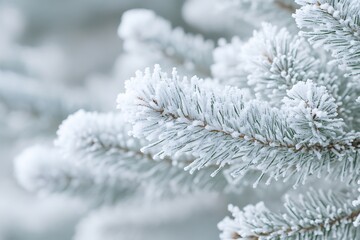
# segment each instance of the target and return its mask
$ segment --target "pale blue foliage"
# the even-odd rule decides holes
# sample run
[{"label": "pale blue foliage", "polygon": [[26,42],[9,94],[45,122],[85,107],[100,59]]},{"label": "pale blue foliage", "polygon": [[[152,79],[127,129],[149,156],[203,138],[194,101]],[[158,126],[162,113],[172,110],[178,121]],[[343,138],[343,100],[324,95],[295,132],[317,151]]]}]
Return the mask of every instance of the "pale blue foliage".
[{"label": "pale blue foliage", "polygon": [[[328,94],[324,87],[316,87],[310,82],[306,83],[300,82],[289,93],[287,102],[289,106],[279,109],[270,106],[264,102],[244,100],[242,91],[236,88],[213,88],[196,78],[189,80],[185,78],[181,80],[175,71],[170,78],[157,66],[152,74],[148,68],[144,73],[138,72],[136,77],[126,83],[127,93],[119,95],[118,102],[119,106],[127,115],[133,126],[133,135],[140,138],[145,137],[151,141],[156,141],[147,148],[162,146],[159,157],[181,153],[191,153],[197,158],[186,167],[192,173],[200,169],[218,165],[218,170],[214,172],[213,176],[224,167],[231,165],[232,175],[236,177],[246,173],[250,169],[257,169],[263,172],[259,180],[267,173],[270,179],[289,178],[297,178],[296,184],[304,182],[309,175],[330,175],[341,180],[357,178],[354,174],[346,174],[354,171],[359,172],[358,159],[358,138],[353,133],[346,133],[337,128],[343,125],[342,119],[336,118],[334,99]],[[300,112],[304,114],[295,120],[291,117]],[[324,112],[317,117],[312,115],[316,110],[320,114],[319,109]],[[300,103],[310,101],[310,107]]]},{"label": "pale blue foliage", "polygon": [[[15,160],[15,170],[18,181],[25,189],[38,193],[59,194],[86,199],[95,204],[112,204],[129,199],[136,203],[150,203],[178,199],[180,195],[208,192],[226,193],[230,190],[240,191],[239,187],[251,182],[255,188],[262,182],[268,184],[278,181],[284,188],[309,183],[325,186],[324,182],[330,179],[342,191],[312,190],[296,201],[286,197],[285,213],[278,213],[269,209],[262,203],[247,206],[242,210],[233,206],[229,208],[233,216],[225,218],[219,225],[223,240],[248,239],[265,240],[311,240],[360,239],[359,226],[360,219],[359,193],[354,191],[356,182],[360,180],[360,108],[359,100],[360,88],[357,78],[360,74],[360,2],[355,0],[233,0],[221,1],[215,0],[217,9],[229,19],[259,27],[249,40],[235,35],[230,42],[220,38],[216,49],[212,40],[186,32],[181,28],[172,28],[170,22],[145,9],[135,9],[125,12],[117,33],[123,41],[125,53],[119,59],[118,68],[125,71],[136,65],[133,61],[143,60],[142,63],[159,62],[165,69],[176,65],[181,73],[195,75],[190,78],[180,76],[175,68],[171,74],[162,71],[158,64],[152,71],[148,68],[126,82],[126,89],[117,99],[119,112],[104,113],[79,111],[69,117],[60,125],[55,142],[55,148],[35,147],[25,151]],[[47,114],[56,119],[63,118],[73,111],[71,98],[63,100],[56,94],[41,91],[31,81],[25,82],[16,75],[0,71],[0,78],[15,79],[11,82],[0,81],[1,113],[8,108],[23,108],[35,115]],[[76,239],[129,238],[133,236],[126,221],[153,223],[154,211],[131,209],[127,212],[111,207],[92,215],[80,225]],[[160,205],[168,213],[172,213],[174,206]],[[328,54],[314,47],[322,47],[333,54]],[[298,34],[294,28],[296,23],[302,31]],[[277,24],[264,23],[260,24],[263,19]],[[180,203],[175,208],[182,211]],[[139,211],[144,215],[134,216]],[[19,88],[24,83],[27,88]]]},{"label": "pale blue foliage", "polygon": [[322,46],[327,50],[331,52],[333,57],[335,57],[338,61],[340,63],[349,69],[350,75],[356,76],[360,74],[360,59],[359,61],[360,47],[359,43],[360,41],[360,11],[359,2],[355,0],[320,0],[316,1],[312,0],[298,0],[297,2],[302,6],[294,15],[297,24],[302,30],[301,35],[307,37],[310,42],[318,46]]},{"label": "pale blue foliage", "polygon": [[325,87],[335,100],[338,114],[346,122],[348,129],[357,128],[359,116],[356,115],[359,110],[359,106],[353,104],[360,92],[357,82],[353,79],[344,76],[343,72],[336,69],[336,66],[328,64],[329,59],[325,57],[324,59],[320,58],[321,54],[319,54],[302,38],[292,35],[284,28],[280,29],[270,24],[263,24],[262,29],[254,32],[254,36],[244,43],[235,38],[229,43],[222,43],[214,50],[214,58],[215,62],[212,66],[213,75],[225,84],[238,86],[242,88],[250,88],[255,98],[266,101],[277,107],[281,106],[281,100],[294,85],[301,81],[312,80],[314,83]]},{"label": "pale blue foliage", "polygon": [[268,99],[272,102],[277,102],[286,94],[286,90],[294,86],[297,82],[315,78],[319,70],[320,61],[314,57],[316,57],[312,50],[303,39],[296,36],[291,35],[285,28],[279,29],[275,26],[264,23],[260,32],[254,32],[253,37],[242,47],[242,60],[240,64],[244,65],[247,74],[248,84],[253,88],[257,95],[261,95],[263,99]]},{"label": "pale blue foliage", "polygon": [[288,117],[289,117],[290,126],[295,130],[297,137],[310,144],[317,144],[326,145],[335,138],[345,133],[343,129],[345,125],[343,120],[337,117],[337,106],[335,103],[335,99],[329,94],[324,86],[316,86],[310,79],[306,82],[300,82],[293,87],[292,89],[287,91],[287,97],[284,98],[285,108],[289,113]]},{"label": "pale blue foliage", "polygon": [[70,157],[84,165],[88,165],[93,168],[101,167],[104,170],[110,171],[119,176],[130,175],[132,180],[144,185],[147,194],[156,196],[169,195],[198,191],[209,191],[214,190],[221,191],[228,185],[226,180],[223,175],[218,175],[215,179],[211,179],[209,175],[215,168],[210,168],[209,170],[190,175],[183,170],[184,166],[193,161],[193,157],[185,155],[168,155],[161,159],[156,156],[156,149],[151,151],[141,150],[147,145],[151,143],[146,140],[130,137],[128,134],[131,128],[129,124],[124,121],[124,115],[120,113],[112,113],[102,114],[94,112],[90,112],[78,111],[63,122],[58,131],[58,137],[54,144],[66,155]]},{"label": "pale blue foliage", "polygon": [[360,211],[359,207],[352,204],[353,193],[335,192],[317,192],[313,190],[303,195],[297,200],[287,197],[284,206],[287,212],[283,213],[272,212],[261,202],[255,205],[248,205],[242,210],[234,206],[230,205],[228,210],[232,212],[232,218],[227,217],[218,225],[219,229],[223,231],[220,237],[224,240],[256,239],[263,240],[268,240],[272,239],[281,240],[308,240],[317,239],[321,240],[354,239],[358,239],[360,235],[359,228],[353,226],[353,221],[360,215]]}]

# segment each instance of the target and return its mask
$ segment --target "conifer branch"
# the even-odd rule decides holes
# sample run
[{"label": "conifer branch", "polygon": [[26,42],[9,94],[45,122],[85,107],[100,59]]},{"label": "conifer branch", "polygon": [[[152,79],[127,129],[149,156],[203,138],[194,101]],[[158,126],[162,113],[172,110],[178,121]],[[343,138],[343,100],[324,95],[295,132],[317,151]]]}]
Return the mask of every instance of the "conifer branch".
[{"label": "conifer branch", "polygon": [[263,24],[262,29],[255,32],[253,37],[249,39],[245,44],[241,42],[236,38],[227,44],[222,43],[214,52],[214,63],[212,67],[213,76],[226,84],[249,88],[251,89],[254,96],[260,100],[265,100],[278,107],[281,100],[293,86],[301,81],[311,80],[320,86],[325,86],[328,91],[335,100],[339,117],[343,118],[349,128],[348,129],[358,126],[357,114],[360,110],[358,105],[352,104],[360,93],[358,84],[353,79],[345,77],[343,72],[337,71],[335,66],[328,66],[327,59],[320,61],[313,48],[301,38],[297,36],[293,36],[284,28],[280,29],[269,24]]},{"label": "conifer branch", "polygon": [[277,27],[264,23],[260,31],[255,31],[253,36],[248,42],[243,45],[241,53],[242,53],[241,63],[248,74],[248,83],[254,90],[257,95],[261,95],[263,99],[268,99],[273,102],[279,102],[286,94],[286,90],[291,89],[294,85],[300,81],[305,81],[309,79],[315,79],[319,71],[320,61],[315,58],[313,51],[304,40],[296,36],[291,35],[285,28],[278,29]]},{"label": "conifer branch", "polygon": [[[213,41],[172,26],[171,22],[155,14],[156,10],[132,9],[123,13],[118,33],[123,43],[123,51],[114,67],[115,75],[126,75],[134,69],[159,62],[167,70],[162,72],[159,63],[152,70],[138,71],[125,85],[125,92],[119,94],[117,101],[119,112],[104,113],[79,111],[69,115],[81,107],[86,107],[75,94],[59,95],[59,85],[44,90],[45,79],[63,80],[65,63],[61,52],[52,48],[25,48],[15,43],[23,24],[11,9],[0,10],[0,27],[4,28],[5,38],[0,40],[0,49],[4,50],[0,62],[0,113],[6,117],[0,120],[0,133],[7,142],[21,132],[32,133],[39,129],[47,129],[68,116],[59,127],[53,147],[34,146],[21,153],[14,161],[15,176],[22,187],[37,194],[58,195],[83,200],[89,208],[103,206],[81,222],[74,239],[83,240],[153,238],[142,234],[143,230],[154,230],[160,222],[162,230],[174,230],[165,224],[199,210],[220,209],[219,200],[231,200],[230,192],[243,193],[240,205],[262,196],[272,207],[285,191],[303,184],[307,192],[299,197],[285,196],[284,210],[268,209],[263,202],[240,209],[230,204],[231,215],[218,224],[221,240],[317,240],[360,239],[360,189],[355,189],[360,182],[360,65],[360,0],[210,0],[190,0],[183,5],[182,14],[189,27],[203,29],[214,38],[223,33],[216,48]],[[99,76],[85,81],[83,87],[98,91]],[[249,182],[255,188],[261,183],[274,183],[270,188],[258,188],[250,193]],[[171,74],[165,72],[175,65],[182,74],[194,77],[180,76],[174,67]],[[49,65],[42,62],[42,56],[53,58]],[[249,36],[251,27],[256,27],[253,36]],[[327,190],[313,190],[314,185]],[[224,39],[238,34],[229,42]],[[10,71],[20,72],[29,76],[16,74]]]},{"label": "conifer branch", "polygon": [[314,81],[314,82],[320,86],[325,86],[328,91],[334,98],[337,106],[337,110],[338,116],[342,118],[346,124],[346,129],[351,131],[352,130],[359,131],[360,123],[359,116],[360,118],[360,105],[354,104],[360,92],[359,84],[357,83],[355,79],[343,76],[345,73],[341,71],[337,71],[335,66],[330,64],[325,70],[325,71],[320,73]]},{"label": "conifer branch", "polygon": [[289,111],[289,117],[290,125],[295,131],[298,138],[311,145],[321,144],[322,145],[328,145],[333,139],[344,134],[344,130],[345,125],[343,120],[337,117],[337,106],[333,97],[329,94],[324,86],[318,87],[310,80],[306,82],[300,82],[294,86],[294,87],[287,91],[287,96],[283,100],[285,104],[284,108]]},{"label": "conifer branch", "polygon": [[317,192],[313,190],[304,195],[306,196],[301,195],[299,200],[295,201],[287,197],[284,206],[287,212],[282,214],[271,211],[261,202],[254,206],[250,205],[246,207],[242,211],[230,204],[229,209],[232,212],[233,218],[226,217],[218,226],[222,233],[220,238],[225,240],[246,239],[262,240],[309,239],[357,239],[360,233],[358,228],[353,225],[354,220],[360,215],[360,208],[351,203],[354,194],[341,192],[333,192],[329,191],[325,193],[321,191]]},{"label": "conifer branch", "polygon": [[224,176],[220,174],[214,180],[209,177],[210,173],[217,168],[213,165],[206,171],[191,174],[184,172],[183,168],[195,159],[189,155],[167,155],[161,158],[156,154],[161,148],[157,147],[150,151],[142,148],[152,143],[148,141],[128,136],[131,126],[125,122],[123,114],[115,113],[102,114],[94,112],[90,112],[78,111],[63,122],[58,131],[58,137],[55,144],[65,155],[75,157],[80,160],[82,165],[89,165],[93,168],[100,166],[110,169],[117,175],[122,175],[124,172],[133,174],[134,181],[145,183],[146,188],[154,187],[151,194],[160,196],[165,195],[198,191],[222,191],[226,187],[230,188]]},{"label": "conifer branch", "polygon": [[307,37],[309,41],[317,46],[322,46],[331,52],[333,57],[337,59],[339,63],[346,67],[350,70],[350,75],[356,76],[360,74],[360,61],[358,57],[360,53],[360,35],[360,7],[356,1],[346,0],[297,0],[298,4],[303,5],[294,15],[298,27],[302,29],[301,35]]},{"label": "conifer branch", "polygon": [[[145,138],[156,142],[148,148],[159,145],[163,148],[158,155],[164,156],[180,153],[190,153],[197,157],[193,162],[185,168],[192,173],[196,170],[216,164],[219,168],[213,175],[222,168],[230,164],[234,170],[232,176],[238,176],[254,168],[270,175],[270,179],[287,178],[297,176],[297,183],[304,182],[309,175],[331,174],[339,178],[356,178],[353,173],[347,177],[346,173],[359,172],[358,162],[359,139],[353,134],[342,131],[343,119],[337,118],[336,107],[333,99],[324,88],[315,86],[311,81],[305,83],[301,82],[288,93],[290,98],[294,97],[303,104],[296,106],[288,103],[288,107],[280,110],[269,106],[264,102],[253,101],[247,102],[243,99],[241,90],[234,88],[214,89],[206,85],[200,80],[193,78],[189,81],[185,78],[181,80],[175,71],[171,78],[161,71],[160,67],[156,66],[152,75],[148,68],[144,74],[138,71],[137,76],[126,83],[127,93],[119,95],[118,102],[119,106],[129,117],[129,121],[134,124],[133,131],[134,137]],[[289,117],[301,113],[298,120],[289,121]]]}]

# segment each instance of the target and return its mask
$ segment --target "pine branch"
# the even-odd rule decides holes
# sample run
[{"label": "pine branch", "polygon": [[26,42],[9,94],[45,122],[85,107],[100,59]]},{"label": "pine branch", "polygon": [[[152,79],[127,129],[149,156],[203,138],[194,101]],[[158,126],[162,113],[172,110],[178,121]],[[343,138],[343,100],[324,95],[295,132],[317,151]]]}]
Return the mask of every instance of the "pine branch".
[{"label": "pine branch", "polygon": [[235,239],[252,239],[257,240],[284,239],[325,239],[357,239],[360,235],[359,229],[353,225],[354,220],[360,215],[360,208],[352,205],[351,200],[354,196],[350,193],[338,192],[334,193],[330,191],[326,193],[321,191],[317,192],[313,190],[303,196],[301,195],[299,200],[295,201],[287,197],[285,203],[286,213],[275,213],[266,208],[262,202],[254,206],[250,205],[246,207],[242,211],[230,204],[229,209],[232,212],[233,218],[226,217],[218,226],[222,233],[220,238],[225,240]]},{"label": "pine branch", "polygon": [[[254,101],[244,102],[241,90],[234,88],[213,89],[196,78],[180,80],[179,76],[174,71],[171,78],[161,71],[160,67],[156,66],[153,74],[147,69],[145,74],[138,72],[136,77],[127,82],[126,87],[127,91],[118,98],[119,107],[124,110],[133,126],[134,137],[145,138],[156,142],[148,147],[150,148],[159,144],[162,148],[159,155],[164,156],[180,153],[190,153],[197,157],[193,162],[186,167],[191,173],[202,168],[216,165],[220,166],[212,175],[227,165],[232,165],[233,176],[239,176],[254,168],[270,175],[270,179],[297,177],[296,184],[306,181],[306,176],[326,174],[344,180],[344,178],[357,179],[356,175],[359,171],[358,160],[359,139],[353,134],[343,132],[339,127],[343,126],[342,120],[336,117],[336,106],[332,97],[321,87],[317,87],[311,82],[296,84],[288,97],[301,104],[297,107],[288,102],[289,107],[280,110],[269,106],[264,102]],[[295,115],[302,112],[298,119],[290,121],[288,116]],[[305,90],[301,93],[297,90]]]},{"label": "pine branch", "polygon": [[166,20],[156,15],[153,11],[142,9],[134,9],[128,11],[123,14],[122,21],[119,27],[118,32],[119,36],[124,40],[124,48],[128,51],[141,51],[140,49],[156,50],[162,53],[163,57],[171,59],[176,66],[183,65],[188,68],[203,76],[210,76],[210,66],[212,63],[212,52],[215,44],[209,40],[204,40],[202,36],[185,33],[183,29],[179,28],[172,29],[170,23]]},{"label": "pine branch", "polygon": [[74,164],[67,160],[60,157],[60,153],[54,149],[50,149],[40,146],[35,146],[26,150],[18,156],[15,162],[15,169],[17,180],[26,190],[43,194],[49,194],[62,195],[79,198],[83,199],[94,205],[107,204],[113,204],[134,195],[138,189],[139,184],[133,181],[130,176],[119,176],[113,175],[100,169],[94,170],[84,166],[79,166]]},{"label": "pine branch", "polygon": [[[153,151],[144,150],[143,148],[151,143],[143,139],[139,139],[129,136],[130,125],[125,122],[123,114],[117,114],[113,113],[103,114],[79,111],[63,122],[58,131],[58,137],[55,143],[66,156],[74,157],[82,160],[81,164],[85,164],[89,165],[93,168],[100,166],[114,170],[116,175],[121,176],[123,172],[129,173],[133,174],[134,180],[143,183],[150,194],[159,196],[198,191],[213,191],[211,190],[223,191],[227,187],[228,183],[223,175],[219,175],[214,179],[210,179],[209,174],[217,168],[210,167],[209,170],[190,175],[182,169],[193,161],[193,157],[185,155],[169,155],[162,157],[157,156],[156,152],[161,149],[156,147]],[[148,190],[153,187],[152,191]]]},{"label": "pine branch", "polygon": [[320,0],[316,1],[312,0],[296,0],[302,6],[294,15],[297,24],[299,28],[304,29],[301,33],[301,35],[307,37],[309,41],[317,46],[324,46],[327,50],[331,51],[333,57],[350,70],[350,75],[356,76],[360,74],[360,61],[358,57],[360,53],[360,47],[359,43],[360,39],[359,35],[360,23],[360,7],[356,1],[346,0]]},{"label": "pine branch", "polygon": [[[217,146],[218,153],[214,153],[214,144],[217,137],[222,137],[223,133],[231,142],[231,136],[232,128],[222,129],[221,121],[225,121],[221,115],[215,115],[223,103],[227,103],[226,108],[233,102],[237,102],[232,108],[228,109],[230,117],[229,122],[231,122],[231,115],[243,108],[241,91],[234,89],[227,89],[226,93],[218,97],[211,92],[207,92],[208,89],[196,78],[192,78],[191,83],[184,79],[182,82],[174,71],[172,78],[168,78],[165,73],[162,73],[160,67],[156,66],[152,76],[148,68],[144,76],[140,71],[131,81],[127,82],[127,94],[119,96],[118,102],[120,108],[124,109],[126,114],[135,125],[133,130],[135,136],[140,138],[145,137],[151,141],[160,137],[159,143],[164,144],[160,156],[172,155],[178,152],[190,152],[196,155],[206,149],[210,150],[209,155],[216,156],[218,155],[227,160],[228,156],[224,155],[226,147],[221,145]],[[201,160],[201,158],[194,161],[191,167],[191,173],[197,168],[203,167],[207,165],[212,165],[207,158]],[[212,106],[209,99],[212,99],[216,105]],[[225,165],[223,161],[219,160],[218,164]],[[217,105],[217,100],[221,103]],[[233,135],[238,135],[235,131]],[[209,133],[207,137],[204,133]]]},{"label": "pine branch", "polygon": [[359,97],[360,90],[359,85],[355,79],[344,76],[344,72],[336,70],[336,66],[329,64],[327,68],[325,68],[324,72],[321,72],[314,81],[316,83],[320,86],[325,86],[328,91],[334,98],[337,106],[337,110],[338,116],[344,120],[346,124],[346,129],[359,131],[360,124],[360,105],[354,104],[356,101],[358,95]]},{"label": "pine branch", "polygon": [[241,64],[248,73],[248,85],[253,86],[254,90],[257,95],[261,95],[263,99],[268,99],[273,102],[279,102],[286,94],[286,90],[291,89],[297,82],[315,78],[318,74],[319,70],[320,61],[315,58],[314,52],[304,40],[296,36],[292,36],[285,28],[278,29],[277,27],[264,23],[261,30],[257,32],[255,31],[253,36],[242,48],[242,55]]},{"label": "pine branch", "polygon": [[221,82],[241,87],[245,87],[253,89],[253,96],[261,100],[266,100],[275,106],[279,106],[279,102],[294,85],[301,81],[305,81],[311,79],[314,83],[324,86],[335,99],[339,116],[344,119],[350,130],[359,125],[356,115],[359,110],[359,106],[353,103],[359,94],[359,88],[357,82],[350,78],[344,77],[342,71],[337,71],[335,66],[328,65],[328,59],[320,61],[313,48],[302,39],[297,36],[292,36],[285,28],[279,29],[269,24],[263,24],[263,28],[245,43],[241,43],[237,38],[233,39],[231,43],[227,44],[222,43],[214,52],[214,58],[215,62],[212,66],[212,70],[214,77],[219,78]]},{"label": "pine branch", "polygon": [[287,97],[284,98],[285,108],[289,113],[288,117],[290,122],[290,126],[295,130],[297,138],[301,139],[305,142],[314,145],[318,144],[323,145],[327,145],[335,138],[344,134],[344,127],[345,125],[343,120],[337,117],[337,106],[333,97],[329,94],[324,86],[318,87],[310,80],[306,82],[300,82],[291,89],[287,91]]}]

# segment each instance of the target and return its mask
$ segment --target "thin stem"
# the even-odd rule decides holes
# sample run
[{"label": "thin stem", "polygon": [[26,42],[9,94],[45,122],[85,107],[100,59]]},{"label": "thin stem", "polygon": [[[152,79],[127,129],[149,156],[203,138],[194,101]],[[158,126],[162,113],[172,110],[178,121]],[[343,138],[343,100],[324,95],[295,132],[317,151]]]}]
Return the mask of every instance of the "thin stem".
[{"label": "thin stem", "polygon": [[[360,149],[360,139],[353,139],[350,144],[343,142],[331,142],[325,146],[318,144],[314,144],[309,146],[307,145],[302,145],[298,147],[292,144],[283,144],[276,142],[268,140],[264,141],[258,139],[252,136],[248,136],[244,134],[240,134],[238,137],[239,139],[261,144],[265,146],[270,146],[276,143],[277,147],[281,148],[285,148],[294,152],[307,151],[307,152],[314,151],[320,152],[329,151],[335,151],[340,152],[354,148],[357,150]],[[165,113],[165,109],[161,108],[160,109],[156,109],[147,104],[138,104],[140,105],[149,108],[154,111],[159,113],[160,115],[167,116],[175,120],[179,117],[174,114],[170,113]],[[231,133],[224,130],[209,130],[209,132],[214,132],[221,133],[231,136]],[[191,121],[195,121],[197,119],[194,119],[189,116],[184,116],[187,120]],[[203,125],[198,125],[205,129],[208,125],[205,121]],[[158,105],[156,100],[152,99],[155,104]],[[138,99],[145,102],[142,98],[138,97]],[[338,149],[339,146],[342,149]]]}]

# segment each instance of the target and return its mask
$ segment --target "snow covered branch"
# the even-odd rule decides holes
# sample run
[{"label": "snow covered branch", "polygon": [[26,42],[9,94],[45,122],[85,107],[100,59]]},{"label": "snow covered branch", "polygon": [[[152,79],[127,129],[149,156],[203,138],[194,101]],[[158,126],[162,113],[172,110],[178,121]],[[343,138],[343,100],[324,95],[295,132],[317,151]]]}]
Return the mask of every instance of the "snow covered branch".
[{"label": "snow covered branch", "polygon": [[317,77],[321,68],[320,61],[315,58],[316,57],[313,50],[305,40],[297,36],[294,36],[288,32],[286,28],[277,29],[277,27],[267,23],[263,23],[261,29],[254,32],[253,36],[246,42],[241,42],[238,38],[233,38],[231,42],[227,44],[221,42],[220,46],[215,49],[214,54],[214,63],[212,66],[212,70],[214,77],[219,78],[223,83],[242,87],[245,86],[250,86],[259,98],[269,100],[277,103],[286,95],[286,91],[299,81],[305,81],[309,79],[313,79]]},{"label": "snow covered branch", "polygon": [[296,36],[292,36],[285,28],[278,29],[277,27],[263,23],[261,31],[255,31],[253,36],[242,48],[242,59],[241,63],[248,73],[248,84],[253,87],[256,94],[263,96],[262,98],[267,98],[276,103],[286,95],[286,90],[290,88],[300,81],[304,81],[314,78],[319,70],[319,66],[320,62],[315,57],[312,50],[303,39]]},{"label": "snow covered branch", "polygon": [[182,169],[193,160],[193,157],[185,155],[174,155],[158,156],[155,151],[161,148],[150,151],[143,148],[151,143],[143,139],[138,139],[127,135],[131,128],[129,124],[125,122],[123,114],[115,113],[102,114],[94,112],[90,112],[78,111],[63,122],[58,131],[58,137],[54,144],[67,156],[74,157],[82,162],[81,164],[89,165],[93,168],[100,166],[110,169],[117,175],[122,175],[123,172],[132,174],[134,180],[145,184],[147,188],[154,187],[151,194],[160,195],[183,193],[204,190],[214,190],[221,191],[228,185],[224,176],[219,174],[215,179],[210,179],[209,174],[216,169],[212,167],[207,171],[190,174]]},{"label": "snow covered branch", "polygon": [[[62,120],[53,146],[34,146],[21,153],[14,161],[15,176],[23,189],[40,194],[70,197],[85,203],[86,210],[95,210],[79,224],[74,240],[124,239],[198,239],[193,230],[201,232],[201,238],[207,239],[212,232],[200,227],[218,222],[212,214],[223,211],[228,202],[239,201],[238,206],[247,206],[243,209],[229,205],[231,215],[218,224],[222,240],[301,240],[360,239],[360,189],[356,189],[360,183],[360,6],[360,0],[189,0],[171,3],[154,0],[158,3],[131,3],[123,14],[117,32],[123,46],[112,70],[108,64],[113,57],[111,46],[113,39],[106,37],[112,18],[103,22],[105,28],[98,31],[91,26],[83,37],[74,29],[62,29],[72,35],[58,40],[59,48],[50,45],[61,33],[48,38],[43,30],[32,25],[42,36],[26,31],[24,38],[17,42],[25,23],[16,11],[0,7],[0,31],[6,34],[0,40],[0,115],[0,138],[6,144],[0,150],[5,158],[9,156],[7,146],[20,145],[33,140],[33,134],[48,139],[49,130]],[[152,65],[125,82],[125,91],[117,96],[118,111],[104,112],[122,88],[122,81],[129,78],[134,71]],[[80,56],[89,49],[94,49],[95,61],[88,61]],[[285,196],[284,210],[274,209],[286,192],[292,196]],[[101,36],[101,41],[109,44],[98,49],[93,35]],[[28,42],[35,46],[39,40],[47,44],[42,47],[26,47],[19,44]],[[85,76],[86,69],[91,66],[102,73]],[[81,65],[71,65],[66,59],[86,60]],[[164,4],[169,4],[183,12],[173,13]],[[198,30],[206,35],[187,33],[184,29]],[[88,40],[93,39],[79,48],[72,45]],[[181,230],[182,221],[192,229]],[[153,9],[130,9],[136,5]],[[295,189],[305,195],[293,197]],[[69,77],[77,82],[62,84]],[[120,9],[109,9],[110,17]],[[174,234],[174,223],[181,234]],[[102,75],[108,70],[112,72],[110,76]],[[17,140],[19,133],[26,137]],[[169,20],[162,18],[162,14],[169,16]],[[88,112],[82,108],[91,108],[93,112]],[[92,93],[101,94],[93,98]]]},{"label": "snow covered branch", "polygon": [[360,123],[359,119],[360,109],[359,105],[355,104],[357,97],[360,93],[360,87],[356,80],[349,77],[345,77],[343,71],[338,71],[334,65],[330,64],[325,69],[325,71],[320,73],[314,82],[320,86],[325,86],[328,91],[332,96],[335,100],[337,106],[337,110],[338,116],[342,118],[346,124],[346,129],[359,131]]},{"label": "snow covered branch", "polygon": [[360,207],[352,205],[353,194],[345,192],[326,192],[311,190],[305,196],[301,195],[299,200],[293,200],[287,197],[284,205],[287,212],[282,214],[271,211],[261,202],[254,206],[252,205],[247,206],[242,210],[230,204],[229,209],[232,213],[232,218],[227,217],[219,223],[218,227],[222,232],[221,239],[225,240],[246,239],[266,240],[275,239],[323,239],[356,239],[360,234],[359,229],[353,223],[356,218],[360,215]]},{"label": "snow covered branch", "polygon": [[293,87],[292,89],[287,91],[287,97],[284,98],[285,107],[289,112],[289,116],[290,125],[295,131],[297,137],[305,142],[310,143],[310,145],[318,144],[325,145],[337,137],[344,134],[343,129],[345,125],[342,119],[337,118],[337,106],[335,103],[335,99],[329,94],[324,86],[318,87],[310,80],[306,82],[300,82]]},{"label": "snow covered branch", "polygon": [[360,7],[357,1],[347,0],[296,0],[302,6],[294,15],[298,27],[304,30],[300,35],[307,37],[310,42],[318,46],[322,46],[331,52],[333,57],[350,70],[350,74],[355,76],[360,74],[360,62],[359,57],[360,51],[360,47],[359,43],[360,39]]},{"label": "snow covered branch", "polygon": [[312,80],[314,83],[325,87],[335,100],[338,114],[350,127],[356,127],[358,122],[357,112],[359,111],[358,106],[354,102],[360,92],[357,82],[353,79],[345,77],[343,72],[336,70],[336,66],[328,65],[328,59],[320,60],[320,56],[314,50],[304,39],[297,36],[293,36],[284,28],[280,29],[269,24],[263,24],[262,29],[254,32],[254,36],[245,43],[242,43],[239,39],[235,38],[229,43],[221,43],[219,47],[214,50],[214,63],[212,67],[213,76],[225,84],[248,88],[252,90],[254,96],[260,100],[265,100],[278,107],[282,99],[293,86],[301,81]]},{"label": "snow covered branch", "polygon": [[[310,175],[332,174],[342,178],[356,178],[355,172],[359,172],[358,159],[359,140],[354,134],[342,132],[343,120],[337,117],[336,106],[333,99],[323,87],[318,87],[310,81],[306,83],[301,82],[288,92],[287,106],[282,109],[273,108],[264,102],[254,101],[246,101],[241,90],[227,87],[215,89],[195,77],[190,80],[186,78],[181,80],[175,70],[170,78],[157,66],[152,74],[148,68],[144,73],[138,72],[135,77],[126,83],[126,93],[119,95],[118,101],[119,107],[125,112],[133,126],[133,133],[135,137],[148,139],[155,142],[147,148],[151,148],[160,144],[162,148],[158,156],[164,156],[182,153],[190,153],[197,157],[185,168],[192,173],[197,170],[218,165],[218,170],[214,172],[213,176],[224,167],[232,165],[232,176],[239,176],[254,168],[262,171],[261,179],[266,172],[270,179],[287,178],[298,176],[297,183],[305,181],[306,177]],[[300,114],[297,119],[293,120],[289,116]]]}]

